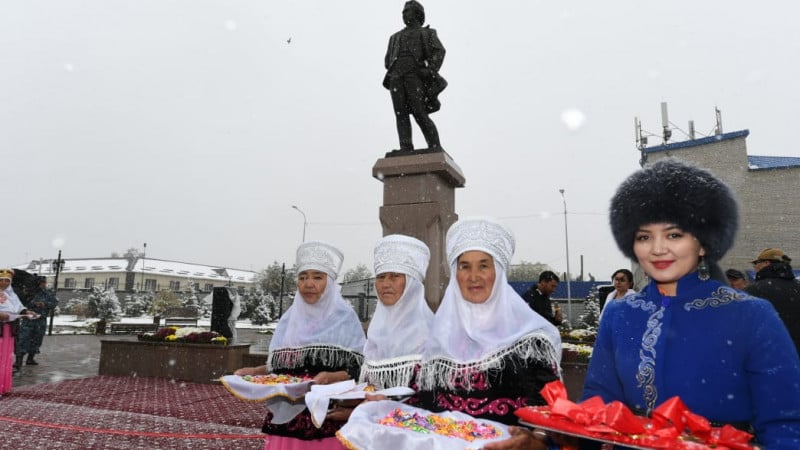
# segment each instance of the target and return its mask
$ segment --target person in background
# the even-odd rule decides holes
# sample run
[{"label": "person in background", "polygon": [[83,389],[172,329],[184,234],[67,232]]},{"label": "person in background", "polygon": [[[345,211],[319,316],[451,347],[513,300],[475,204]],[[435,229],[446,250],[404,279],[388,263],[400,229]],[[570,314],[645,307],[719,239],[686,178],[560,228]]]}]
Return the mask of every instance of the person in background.
[{"label": "person in background", "polygon": [[648,415],[665,400],[678,395],[692,412],[707,418],[714,425],[730,424],[753,432],[758,443],[771,450],[800,449],[800,360],[785,326],[770,303],[729,287],[717,263],[733,244],[738,224],[737,203],[728,187],[708,172],[668,158],[635,173],[619,187],[610,204],[610,225],[617,245],[626,256],[637,262],[650,278],[649,284],[640,292],[608,305],[605,320],[601,322],[585,381],[583,399],[598,395],[606,402],[620,401],[636,412]]},{"label": "person in background", "polygon": [[15,338],[17,316],[25,310],[23,305],[11,286],[12,279],[14,274],[12,269],[0,269],[0,396],[10,391],[12,386],[12,382],[13,372],[18,369],[14,365]]},{"label": "person in background", "polygon": [[[419,406],[435,412],[447,410],[458,411],[480,418],[511,424],[519,422],[513,411],[520,407],[545,404],[539,391],[549,382],[560,379],[561,342],[558,330],[544,318],[532,311],[508,283],[506,273],[515,248],[515,239],[507,228],[490,219],[464,219],[453,224],[446,234],[447,257],[452,275],[434,320],[423,356],[419,380]],[[514,448],[526,441],[539,449],[547,449],[547,444],[534,438],[532,433],[515,432],[510,438],[488,448]]]},{"label": "person in background", "polygon": [[31,311],[39,315],[37,319],[24,320],[20,322],[16,345],[16,355],[15,366],[20,367],[26,354],[27,356],[26,365],[38,365],[34,358],[39,353],[47,327],[47,320],[51,311],[56,308],[58,301],[53,292],[47,289],[47,281],[46,277],[38,276],[35,281],[36,288],[27,306],[28,311]]},{"label": "person in background", "polygon": [[561,324],[563,320],[561,310],[557,306],[554,308],[549,296],[555,291],[560,281],[558,276],[553,271],[544,271],[540,274],[538,284],[533,286],[523,294],[523,298],[534,311],[554,325],[557,326]]},{"label": "person in background", "polygon": [[[238,369],[233,374],[241,376],[275,373],[296,376],[313,376],[316,384],[328,384],[358,377],[363,359],[362,353],[365,342],[364,331],[354,310],[343,298],[335,282],[343,261],[341,251],[327,243],[311,241],[302,244],[297,248],[296,262],[298,274],[297,289],[292,305],[281,318],[270,343],[266,365]],[[345,423],[339,420],[325,420],[320,428],[314,427],[309,410],[305,409],[287,423],[281,424],[272,423],[273,414],[268,412],[262,431],[267,434],[265,450],[304,449],[318,450],[344,448],[335,436],[336,431]]]},{"label": "person in background", "polygon": [[633,288],[633,273],[627,269],[619,269],[613,273],[612,280],[614,287],[614,291],[610,292],[607,297],[602,311],[601,312],[601,318],[602,318],[608,304],[613,301],[619,301],[629,295],[637,293]]},{"label": "person in background", "polygon": [[755,281],[744,290],[749,294],[769,300],[772,304],[788,329],[796,348],[800,351],[800,284],[794,276],[794,272],[790,264],[791,260],[780,248],[769,248],[762,251],[752,263],[756,271]]},{"label": "person in background", "polygon": [[738,270],[730,268],[726,270],[725,274],[730,286],[738,290],[744,290],[748,286],[748,282],[746,277],[744,273]]}]

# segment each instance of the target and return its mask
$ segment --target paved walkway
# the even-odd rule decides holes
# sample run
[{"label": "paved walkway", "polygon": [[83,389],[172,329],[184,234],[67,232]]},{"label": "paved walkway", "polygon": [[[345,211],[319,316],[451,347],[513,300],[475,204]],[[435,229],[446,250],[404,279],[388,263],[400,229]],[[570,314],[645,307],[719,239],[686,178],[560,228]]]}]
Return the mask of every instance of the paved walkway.
[{"label": "paved walkway", "polygon": [[[13,386],[23,386],[96,376],[99,372],[99,365],[101,341],[105,339],[116,340],[136,340],[136,335],[107,335],[103,336],[87,335],[67,335],[55,334],[51,336],[45,336],[41,352],[36,358],[39,365],[35,366],[23,365],[13,379]],[[250,353],[266,353],[270,336],[258,333],[251,329],[237,329],[239,343],[251,344]]]}]

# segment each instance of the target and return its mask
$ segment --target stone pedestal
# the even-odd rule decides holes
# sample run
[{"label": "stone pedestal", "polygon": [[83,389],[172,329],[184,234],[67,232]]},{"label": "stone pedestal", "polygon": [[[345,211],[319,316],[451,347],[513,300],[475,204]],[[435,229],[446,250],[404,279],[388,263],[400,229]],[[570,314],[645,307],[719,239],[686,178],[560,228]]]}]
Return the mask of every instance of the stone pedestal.
[{"label": "stone pedestal", "polygon": [[431,153],[403,155],[379,159],[373,167],[373,176],[384,183],[383,205],[379,214],[384,236],[390,234],[404,234],[421,240],[427,244],[431,252],[431,258],[425,281],[426,298],[434,312],[438,307],[448,280],[449,272],[446,261],[445,235],[448,229],[458,218],[454,211],[455,203],[455,188],[464,186],[465,178],[460,169],[446,152],[435,152]]},{"label": "stone pedestal", "polygon": [[204,344],[153,342],[118,340],[101,340],[101,351],[99,367],[99,375],[158,377],[175,379],[201,383],[214,383],[221,375],[231,374],[237,369],[242,367],[244,356],[249,353],[250,344],[235,344],[227,346]]},{"label": "stone pedestal", "polygon": [[567,390],[568,398],[572,401],[576,401],[581,397],[589,363],[565,362],[562,361],[561,365],[563,382]]}]

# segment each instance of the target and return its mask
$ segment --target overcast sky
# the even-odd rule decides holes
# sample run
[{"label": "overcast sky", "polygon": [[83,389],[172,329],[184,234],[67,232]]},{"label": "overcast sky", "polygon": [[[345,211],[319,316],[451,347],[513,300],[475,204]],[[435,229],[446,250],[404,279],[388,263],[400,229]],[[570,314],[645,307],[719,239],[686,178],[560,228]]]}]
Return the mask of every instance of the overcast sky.
[{"label": "overcast sky", "polygon": [[[0,265],[22,264],[35,258],[54,258],[61,247],[65,258],[109,256],[146,243],[149,257],[257,270],[277,261],[291,265],[303,232],[303,216],[290,205],[297,205],[307,216],[306,240],[326,240],[343,249],[345,270],[362,262],[372,269],[372,246],[382,233],[377,217],[384,186],[370,174],[375,161],[399,145],[388,93],[381,85],[388,36],[402,27],[400,0],[287,1],[241,0],[4,0],[0,6],[0,145],[4,204]],[[634,139],[634,117],[639,117],[646,132],[660,133],[660,101],[669,102],[670,120],[686,132],[691,119],[702,136],[713,133],[715,106],[720,108],[725,132],[749,129],[748,154],[798,156],[795,131],[800,101],[800,31],[795,23],[800,7],[792,2],[712,1],[478,1],[424,0],[428,24],[437,29],[447,52],[441,73],[450,83],[434,116],[443,146],[466,175],[466,187],[456,192],[456,212],[461,216],[496,216],[517,234],[515,261],[545,262],[561,273],[566,269],[563,204],[558,189],[566,189],[571,272],[578,274],[582,254],[585,272],[607,280],[614,269],[631,265],[613,245],[607,222],[607,205],[617,185],[640,166]],[[415,124],[415,145],[425,147]],[[675,140],[687,139],[676,129]]]}]

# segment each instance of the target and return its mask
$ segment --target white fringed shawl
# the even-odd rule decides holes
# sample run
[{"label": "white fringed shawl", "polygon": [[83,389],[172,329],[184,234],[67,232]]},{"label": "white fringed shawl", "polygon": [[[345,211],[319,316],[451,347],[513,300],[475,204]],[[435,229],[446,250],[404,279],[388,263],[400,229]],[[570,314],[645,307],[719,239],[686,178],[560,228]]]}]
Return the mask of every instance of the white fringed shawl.
[{"label": "white fringed shawl", "polygon": [[432,390],[436,388],[454,389],[456,385],[467,390],[471,390],[471,373],[479,372],[484,373],[491,369],[502,369],[507,356],[518,356],[524,361],[538,361],[553,369],[554,373],[560,374],[561,344],[559,332],[553,325],[532,310],[508,283],[504,268],[495,261],[496,276],[491,295],[486,302],[478,304],[470,303],[462,297],[456,278],[456,262],[451,265],[452,275],[439,309],[436,313],[430,335],[430,339],[424,353],[419,383],[421,390]]}]

